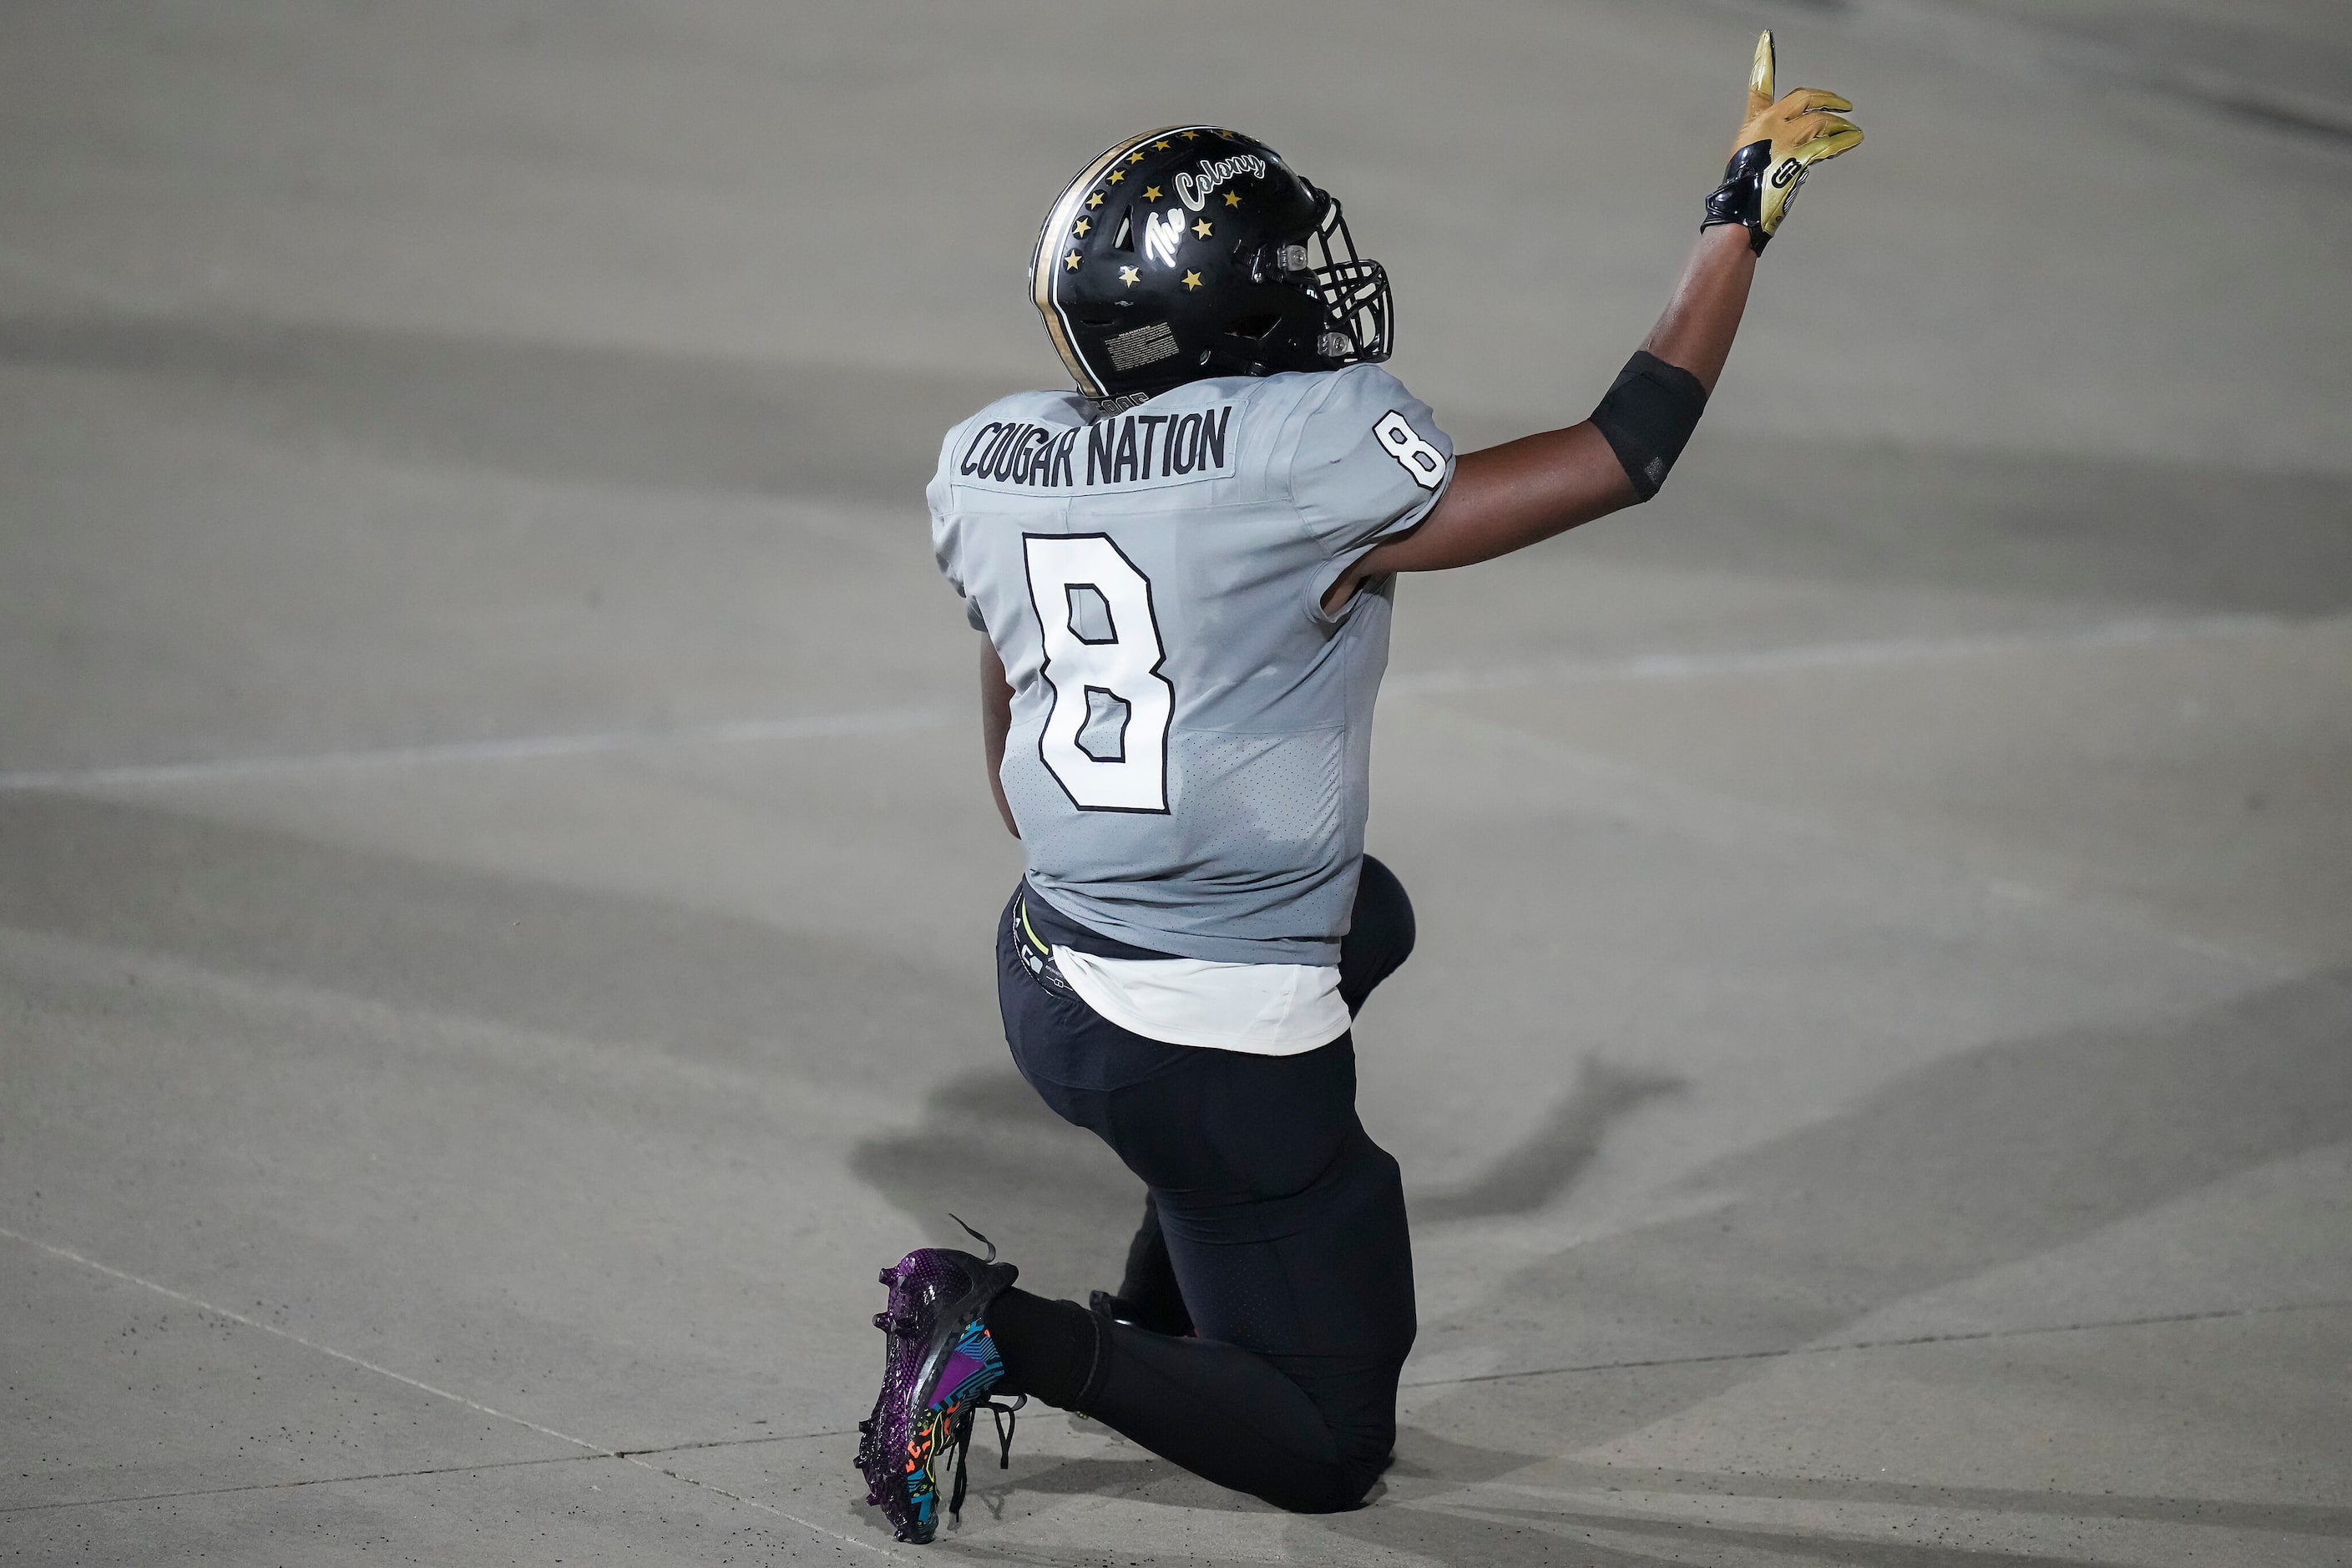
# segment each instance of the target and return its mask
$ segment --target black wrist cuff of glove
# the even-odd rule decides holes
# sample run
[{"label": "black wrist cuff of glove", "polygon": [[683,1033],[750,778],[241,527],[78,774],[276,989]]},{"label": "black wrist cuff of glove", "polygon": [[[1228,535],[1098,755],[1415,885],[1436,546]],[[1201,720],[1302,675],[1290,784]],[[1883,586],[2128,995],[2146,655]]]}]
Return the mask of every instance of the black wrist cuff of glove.
[{"label": "black wrist cuff of glove", "polygon": [[1637,350],[1591,416],[1591,422],[1605,437],[1643,501],[1654,496],[1690,438],[1708,397],[1696,376],[1647,353]]},{"label": "black wrist cuff of glove", "polygon": [[1760,254],[1770,237],[1761,227],[1762,177],[1772,158],[1769,141],[1759,141],[1738,149],[1727,165],[1723,184],[1706,198],[1702,230],[1724,225],[1739,225],[1748,229],[1751,251]]}]

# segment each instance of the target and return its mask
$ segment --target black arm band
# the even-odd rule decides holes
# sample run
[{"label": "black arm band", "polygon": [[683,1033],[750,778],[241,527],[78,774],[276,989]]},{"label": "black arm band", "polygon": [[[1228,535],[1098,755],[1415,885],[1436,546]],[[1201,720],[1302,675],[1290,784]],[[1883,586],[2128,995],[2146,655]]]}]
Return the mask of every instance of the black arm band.
[{"label": "black arm band", "polygon": [[1688,441],[1706,405],[1708,395],[1694,375],[1645,352],[1636,351],[1591,416],[1591,423],[1602,433],[1643,501],[1654,497]]}]

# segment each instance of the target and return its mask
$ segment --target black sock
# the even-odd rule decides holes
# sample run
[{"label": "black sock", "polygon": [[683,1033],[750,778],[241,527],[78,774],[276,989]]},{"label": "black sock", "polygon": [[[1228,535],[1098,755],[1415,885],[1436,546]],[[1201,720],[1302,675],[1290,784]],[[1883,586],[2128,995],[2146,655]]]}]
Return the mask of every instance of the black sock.
[{"label": "black sock", "polygon": [[1053,1406],[1084,1412],[1108,1373],[1108,1325],[1076,1302],[1047,1300],[1016,1288],[1008,1288],[988,1307],[983,1320],[1003,1362],[1006,1375],[1000,1388],[1005,1394],[1025,1394]]}]

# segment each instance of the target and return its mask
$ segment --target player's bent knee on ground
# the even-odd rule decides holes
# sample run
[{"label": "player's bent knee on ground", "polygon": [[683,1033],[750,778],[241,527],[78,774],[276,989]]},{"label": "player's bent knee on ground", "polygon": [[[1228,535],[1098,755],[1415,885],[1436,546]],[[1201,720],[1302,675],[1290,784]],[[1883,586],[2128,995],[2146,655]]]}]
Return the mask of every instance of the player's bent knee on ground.
[{"label": "player's bent knee on ground", "polygon": [[1051,205],[1032,259],[1032,298],[1075,386],[1001,398],[948,433],[928,495],[937,561],[984,637],[982,731],[996,800],[1027,861],[998,930],[999,999],[1008,1042],[1023,1076],[1059,1116],[1100,1136],[1151,1193],[1120,1293],[1095,1292],[1096,1310],[1022,1292],[994,1256],[919,1247],[886,1272],[886,1373],[857,1462],[901,1540],[926,1541],[960,1508],[977,1414],[1005,1423],[1023,1395],[1085,1413],[1197,1475],[1299,1513],[1359,1507],[1391,1460],[1398,1379],[1417,1327],[1401,1171],[1356,1119],[1353,1016],[1414,947],[1417,924],[1402,882],[1363,851],[1373,705],[1386,664],[1396,574],[1485,561],[1654,494],[1691,437],[1738,327],[1754,263],[1809,167],[1860,140],[1833,94],[1773,95],[1769,34],[1758,50],[1747,120],[1673,305],[1586,423],[1459,458],[1431,409],[1386,372],[1394,319],[1385,271],[1357,254],[1339,205],[1258,141],[1201,123],[1127,137],[1095,158]]}]

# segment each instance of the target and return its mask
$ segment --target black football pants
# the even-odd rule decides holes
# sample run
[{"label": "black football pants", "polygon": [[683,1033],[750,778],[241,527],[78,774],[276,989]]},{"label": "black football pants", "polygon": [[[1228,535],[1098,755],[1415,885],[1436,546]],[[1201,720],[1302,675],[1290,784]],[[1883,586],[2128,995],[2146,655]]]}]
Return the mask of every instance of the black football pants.
[{"label": "black football pants", "polygon": [[[1175,1338],[1130,1325],[1077,1320],[1095,1337],[1085,1412],[1150,1450],[1209,1479],[1296,1511],[1328,1511],[1356,1507],[1391,1459],[1398,1374],[1416,1332],[1411,1256],[1398,1164],[1369,1138],[1354,1111],[1355,1068],[1351,1035],[1299,1056],[1270,1057],[1162,1044],[1118,1028],[1021,958],[1016,897],[999,932],[1000,1002],[1018,1068],[1057,1114],[1098,1134],[1147,1184],[1160,1239],[1139,1236],[1126,1289],[1151,1273],[1162,1247],[1196,1336]],[[1395,876],[1368,856],[1340,964],[1342,995],[1352,1011],[1412,951],[1411,905]],[[1048,942],[1122,956],[1146,955],[1079,929],[1028,891],[1030,920]],[[1023,1382],[1024,1340],[1044,1318],[1026,1310],[997,1334],[1013,1381]]]}]

